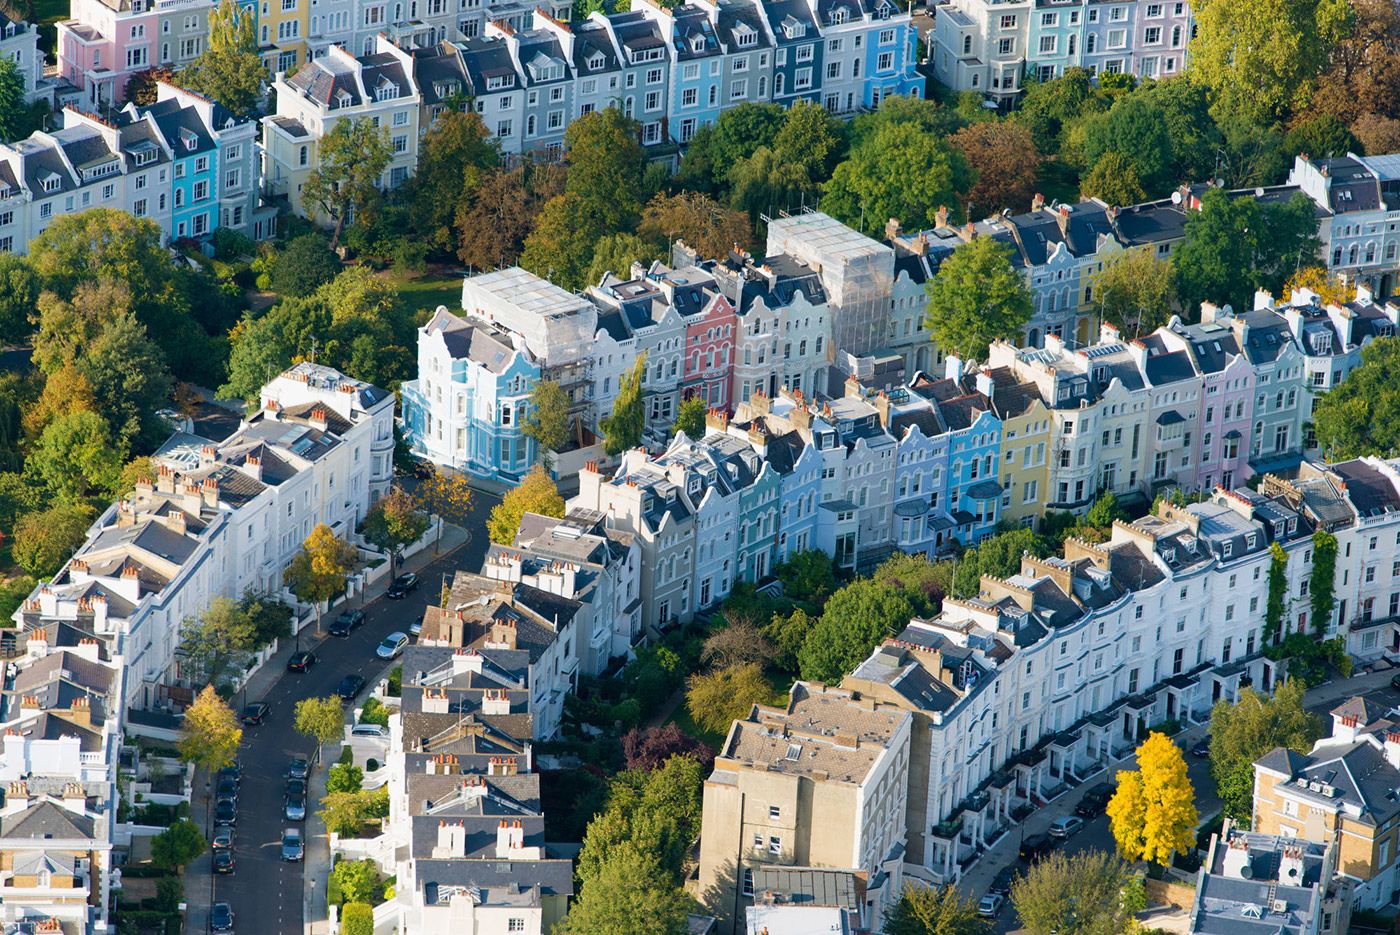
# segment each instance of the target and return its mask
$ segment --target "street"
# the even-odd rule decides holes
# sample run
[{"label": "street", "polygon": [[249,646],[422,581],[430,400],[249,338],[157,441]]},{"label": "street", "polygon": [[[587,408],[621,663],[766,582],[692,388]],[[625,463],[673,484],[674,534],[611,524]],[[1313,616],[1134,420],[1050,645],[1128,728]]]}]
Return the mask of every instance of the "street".
[{"label": "street", "polygon": [[[247,701],[266,701],[272,708],[263,725],[245,727],[239,758],[243,769],[234,842],[235,870],[230,876],[210,876],[200,882],[211,887],[213,896],[189,894],[192,904],[231,903],[239,932],[302,933],[304,865],[280,860],[281,830],[299,823],[309,835],[320,801],[308,795],[306,823],[285,822],[282,811],[286,769],[292,757],[311,757],[315,744],[293,729],[294,704],[303,698],[333,695],[343,676],[356,672],[367,679],[366,693],[392,666],[375,657],[375,646],[395,629],[407,632],[428,604],[439,601],[442,579],[457,569],[479,570],[489,543],[485,534],[485,518],[498,499],[477,491],[466,527],[471,533],[467,543],[434,559],[431,547],[403,566],[418,573],[422,585],[403,600],[389,600],[380,596],[363,605],[366,621],[346,638],[316,638],[314,625],[303,631],[301,648],[314,651],[318,661],[304,674],[285,671],[286,648],[267,664],[273,681],[260,696],[258,687],[250,689]],[[339,753],[337,743],[327,744],[325,756],[332,761]],[[191,917],[191,931],[204,932],[207,926]],[[201,822],[206,799],[195,799]],[[338,614],[338,608],[325,615],[323,628]],[[317,885],[324,896],[324,880]],[[384,583],[375,590],[382,596]],[[349,607],[361,606],[355,598]]]}]

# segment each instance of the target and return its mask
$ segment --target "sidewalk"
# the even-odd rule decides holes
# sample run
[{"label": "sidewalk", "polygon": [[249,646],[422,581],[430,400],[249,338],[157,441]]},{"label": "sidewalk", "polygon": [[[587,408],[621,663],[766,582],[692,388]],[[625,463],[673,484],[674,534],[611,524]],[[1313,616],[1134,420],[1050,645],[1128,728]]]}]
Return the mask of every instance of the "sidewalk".
[{"label": "sidewalk", "polygon": [[[1113,782],[1118,770],[1135,768],[1135,753],[1120,760],[1111,761],[1106,772],[1101,772],[1062,794],[1048,805],[1035,811],[1024,821],[1011,827],[962,877],[958,887],[967,895],[978,899],[985,894],[997,873],[1017,860],[1021,841],[1030,835],[1046,832],[1054,820],[1071,814],[1087,789],[1103,781]],[[1305,693],[1305,705],[1310,708],[1335,705],[1353,696],[1388,685],[1394,670],[1356,675],[1347,679],[1335,679]],[[1208,733],[1209,724],[1201,724],[1183,731],[1172,738],[1182,749],[1188,749]],[[1200,808],[1201,821],[1211,818],[1220,805],[1213,794],[1214,808]],[[1198,805],[1202,804],[1202,796],[1198,795]],[[1324,723],[1324,731],[1330,727]]]},{"label": "sidewalk", "polygon": [[[208,931],[210,910],[214,884],[214,875],[212,871],[212,853],[207,847],[204,852],[185,868],[183,882],[186,907],[184,931],[192,933],[204,933]],[[199,826],[207,842],[212,838],[212,807],[210,803],[213,792],[212,787],[206,788],[206,775],[197,769],[193,777],[194,789],[190,805],[190,820]]]}]

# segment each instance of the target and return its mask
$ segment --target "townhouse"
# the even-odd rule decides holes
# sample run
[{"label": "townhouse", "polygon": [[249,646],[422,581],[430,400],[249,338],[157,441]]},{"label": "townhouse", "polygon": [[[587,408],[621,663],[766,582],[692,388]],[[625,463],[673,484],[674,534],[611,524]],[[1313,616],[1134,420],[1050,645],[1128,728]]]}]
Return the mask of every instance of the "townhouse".
[{"label": "townhouse", "polygon": [[7,59],[14,62],[23,82],[26,104],[44,100],[52,107],[55,98],[56,82],[44,77],[44,56],[38,47],[39,27],[7,12],[0,12],[0,59]]},{"label": "townhouse", "polygon": [[178,653],[184,621],[198,617],[216,595],[237,599],[246,593],[281,594],[282,572],[316,524],[325,523],[342,539],[352,539],[370,504],[387,492],[392,475],[393,395],[322,366],[301,362],[262,388],[260,409],[222,442],[178,432],[151,457],[158,476],[140,480],[131,496],[112,505],[94,522],[86,541],[55,576],[38,587],[13,615],[25,633],[70,626],[125,659],[124,705],[140,709],[187,703],[193,694]]},{"label": "townhouse", "polygon": [[704,786],[698,886],[716,912],[721,932],[733,932],[763,895],[757,882],[789,868],[847,871],[865,884],[864,903],[856,908],[858,917],[880,920],[902,891],[906,800],[910,767],[909,745],[914,720],[907,711],[849,691],[797,681],[784,707],[754,706],[748,716],[733,723]]},{"label": "townhouse", "polygon": [[1262,935],[1283,932],[1292,935],[1321,935],[1348,931],[1351,912],[1351,884],[1339,872],[1338,846],[1334,841],[1311,842],[1229,828],[1212,837],[1206,859],[1198,873],[1193,903],[1190,909],[1189,933],[1205,935]]},{"label": "townhouse", "polygon": [[1349,282],[1366,286],[1375,297],[1390,297],[1397,289],[1396,273],[1400,270],[1400,238],[1396,223],[1400,218],[1400,162],[1395,155],[1359,156],[1351,154],[1313,161],[1305,154],[1296,156],[1286,184],[1300,188],[1318,206],[1319,236],[1327,270]]},{"label": "townhouse", "polygon": [[79,107],[95,113],[118,107],[126,101],[129,81],[135,74],[156,67],[178,69],[193,61],[206,50],[209,13],[218,5],[212,0],[74,0],[70,6],[70,17],[57,23],[56,51],[58,76],[80,91]]},{"label": "townhouse", "polygon": [[250,121],[235,121],[222,107],[200,96],[160,82],[155,103],[139,107],[129,104],[109,120],[70,108],[62,113],[62,128],[0,146],[0,249],[20,253],[58,217],[96,207],[116,209],[155,222],[165,240],[208,239],[218,227],[227,227],[258,240],[275,234],[275,209],[260,201],[256,132]]},{"label": "townhouse", "polygon": [[938,81],[956,90],[981,92],[998,103],[1011,102],[1021,91],[1024,78],[1043,82],[1062,76],[1067,68],[1082,67],[1092,75],[1129,74],[1142,79],[1169,78],[1186,70],[1187,46],[1194,26],[1189,2],[1166,0],[1083,0],[1079,2],[992,3],[985,0],[944,0],[931,6],[934,18],[930,55]]}]

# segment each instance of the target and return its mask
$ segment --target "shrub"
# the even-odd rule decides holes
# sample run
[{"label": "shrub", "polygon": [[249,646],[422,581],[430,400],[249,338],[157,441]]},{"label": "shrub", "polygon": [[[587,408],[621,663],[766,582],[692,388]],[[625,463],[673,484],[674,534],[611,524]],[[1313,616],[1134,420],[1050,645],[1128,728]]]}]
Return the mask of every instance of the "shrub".
[{"label": "shrub", "polygon": [[370,905],[360,902],[347,903],[343,908],[340,919],[340,935],[374,935],[373,909]]},{"label": "shrub", "polygon": [[184,895],[182,879],[176,876],[166,876],[157,880],[155,906],[157,910],[168,912],[176,911]]},{"label": "shrub", "polygon": [[377,725],[387,727],[389,722],[389,711],[376,698],[369,698],[363,707],[359,719],[359,723]]}]

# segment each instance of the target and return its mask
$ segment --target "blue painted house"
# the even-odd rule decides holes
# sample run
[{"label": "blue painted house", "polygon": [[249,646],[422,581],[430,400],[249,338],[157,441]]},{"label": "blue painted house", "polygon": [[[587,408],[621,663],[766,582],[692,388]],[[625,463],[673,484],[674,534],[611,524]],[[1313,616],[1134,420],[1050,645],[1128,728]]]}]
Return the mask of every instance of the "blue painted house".
[{"label": "blue painted house", "polygon": [[172,239],[208,237],[219,224],[219,149],[209,129],[193,109],[181,107],[154,107],[149,110],[171,150],[172,162],[172,208],[171,223]]},{"label": "blue painted house", "polygon": [[938,493],[943,509],[950,514],[955,534],[965,545],[974,545],[983,538],[994,533],[998,522],[1002,489],[998,480],[1003,426],[988,396],[963,386],[961,361],[954,356],[947,359],[948,376],[941,380],[918,380],[910,389],[931,401],[946,432],[946,450],[947,466]]},{"label": "blue painted house", "polygon": [[440,308],[418,332],[419,377],[401,386],[403,420],[406,438],[415,453],[426,460],[485,478],[508,483],[519,482],[537,460],[536,444],[523,433],[533,388],[541,373],[539,365],[524,346],[516,346],[508,334],[480,321],[467,321]]},{"label": "blue painted house", "polygon": [[671,140],[681,144],[688,143],[700,127],[714,122],[727,103],[723,95],[725,57],[715,28],[706,10],[691,4],[684,4],[668,10],[645,3],[639,7],[644,16],[656,23],[666,41],[671,63],[671,76],[668,119]]}]

